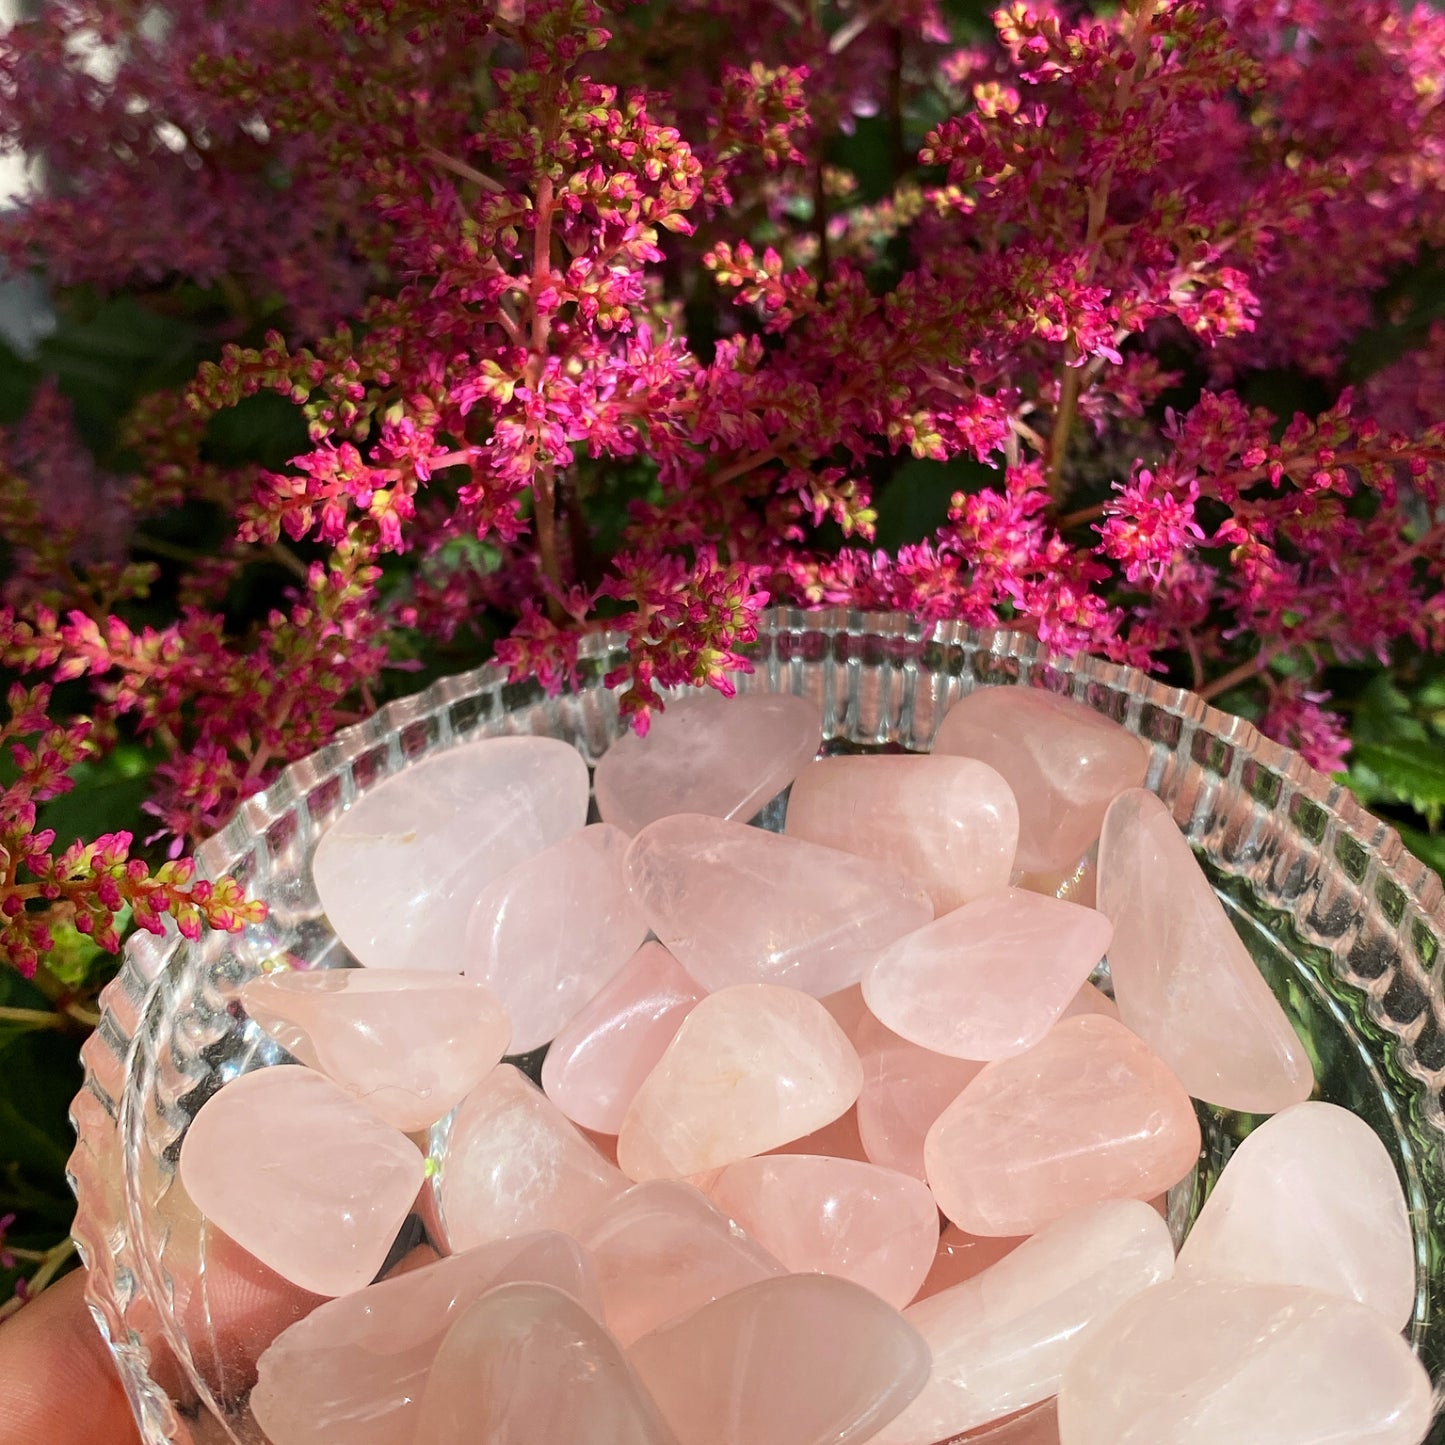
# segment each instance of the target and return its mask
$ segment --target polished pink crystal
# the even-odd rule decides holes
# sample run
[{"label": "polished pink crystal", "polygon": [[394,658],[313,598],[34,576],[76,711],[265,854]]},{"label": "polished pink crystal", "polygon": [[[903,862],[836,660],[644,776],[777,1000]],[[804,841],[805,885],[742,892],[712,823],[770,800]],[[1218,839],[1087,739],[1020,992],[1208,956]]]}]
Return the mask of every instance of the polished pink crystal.
[{"label": "polished pink crystal", "polygon": [[920,1301],[972,1279],[1004,1258],[1022,1243],[1027,1236],[976,1236],[967,1234],[952,1223],[945,1223],[930,1270],[916,1297]]},{"label": "polished pink crystal", "polygon": [[634,834],[656,819],[675,813],[697,813],[746,822],[813,760],[822,741],[820,713],[816,703],[788,694],[750,693],[729,699],[708,692],[671,702],[653,720],[645,737],[629,731],[611,745],[595,768],[595,790],[600,817]]},{"label": "polished pink crystal", "polygon": [[1108,811],[1099,853],[1099,907],[1115,924],[1109,962],[1122,1021],[1155,1049],[1196,1099],[1241,1112],[1271,1113],[1308,1098],[1314,1084],[1312,1066],[1302,1043],[1231,923],[1166,805],[1150,792],[1136,788],[1118,799]]},{"label": "polished pink crystal", "polygon": [[242,989],[241,1000],[249,1016],[302,1063],[319,1070],[397,1129],[409,1134],[427,1128],[446,1113],[497,1064],[508,1048],[509,1021],[495,995],[483,986],[444,974],[380,968],[274,972],[251,981]]},{"label": "polished pink crystal", "polygon": [[637,835],[627,855],[627,875],[652,930],[693,977],[711,991],[741,983],[777,983],[821,997],[856,984],[882,947],[930,920],[932,909],[922,890],[888,867],[829,848],[712,817],[692,814],[665,817]]},{"label": "polished pink crystal", "polygon": [[786,834],[888,864],[925,888],[937,916],[1009,884],[1018,838],[1018,808],[1006,783],[994,769],[973,759],[935,755],[838,757],[817,761],[798,775],[788,798]]},{"label": "polished pink crystal", "polygon": [[882,952],[863,978],[863,993],[871,1013],[895,1033],[931,1051],[965,1059],[985,1060],[1012,1057],[1039,1042],[1064,1012],[1105,953],[1112,930],[1107,918],[1093,910],[1019,889],[1006,888],[960,907],[901,939]]},{"label": "polished pink crystal", "polygon": [[724,1169],[708,1191],[716,1204],[790,1271],[824,1273],[855,1281],[899,1309],[911,1302],[931,1267],[939,1236],[938,1210],[926,1185],[911,1176],[857,1161],[810,1155],[772,1155],[740,1161]]},{"label": "polished pink crystal", "polygon": [[711,994],[695,1006],[632,1101],[618,1139],[618,1160],[623,1173],[635,1180],[687,1177],[762,1153],[821,1128],[844,1113],[858,1097],[862,1073],[856,1051],[820,1002],[793,989],[750,983]]},{"label": "polished pink crystal", "polygon": [[1058,1400],[1062,1445],[1347,1445],[1419,1445],[1429,1429],[1432,1412],[1431,1378],[1399,1333],[1374,1310],[1327,1294],[1293,1286],[1176,1280],[1137,1295],[1085,1341],[1066,1369]]},{"label": "polished pink crystal", "polygon": [[1097,847],[1091,847],[1088,853],[1074,865],[1065,869],[1044,873],[1016,873],[1013,881],[1016,886],[1089,907],[1097,907]]},{"label": "polished pink crystal", "polygon": [[843,1279],[811,1274],[792,1274],[754,1284],[732,1293],[638,1340],[629,1351],[630,1359],[682,1445],[842,1445],[869,1440],[919,1393],[928,1378],[929,1353],[917,1334],[896,1311],[870,1291]]},{"label": "polished pink crystal", "polygon": [[1017,802],[1021,822],[1016,867],[1023,873],[1057,872],[1074,868],[1099,835],[1104,813],[1115,796],[1144,782],[1149,750],[1139,738],[1080,702],[1032,687],[1001,686],[977,689],[954,704],[940,725],[932,751],[977,759],[993,767],[1006,780]]},{"label": "polished pink crystal", "polygon": [[855,984],[821,998],[821,1002],[852,1042],[855,1038],[859,1027],[868,1011],[863,995],[861,985]]},{"label": "polished pink crystal", "polygon": [[512,1052],[527,1053],[552,1039],[630,959],[645,939],[648,927],[624,880],[622,865],[630,838],[608,823],[582,828],[493,881],[478,897],[467,922],[464,950],[467,977],[488,985],[501,999],[512,1022]]},{"label": "polished pink crystal", "polygon": [[332,1297],[362,1288],[377,1274],[417,1193],[424,1173],[424,1159],[414,1144],[320,1074],[301,1066],[263,1068],[230,1081],[204,1104],[187,1130],[178,1163],[187,1193],[205,1218],[283,1277],[313,1293]]},{"label": "polished pink crystal", "polygon": [[704,991],[659,942],[646,942],[605,986],[558,1034],[551,1044],[542,1068],[541,1081],[546,1093],[570,1119],[587,1129],[617,1135],[630,1100],[659,1060],[689,1011],[704,996]]},{"label": "polished pink crystal", "polygon": [[320,838],[313,864],[314,881],[329,922],[353,955],[366,965],[458,973],[464,965],[462,938],[473,903],[490,881],[584,825],[588,803],[588,771],[578,750],[557,739],[519,736],[487,739],[449,750],[410,767],[364,794]]},{"label": "polished pink crystal", "polygon": [[1149,1199],[1183,1178],[1198,1160],[1200,1127],[1188,1095],[1156,1055],[1125,1027],[1105,1017],[1094,1015],[1067,1019],[1027,1053],[988,1064],[930,1128],[924,1148],[927,1179],[944,1214],[971,1234],[1029,1235],[1076,1207],[1109,1199]]},{"label": "polished pink crystal", "polygon": [[768,1152],[772,1154],[807,1154],[869,1162],[861,1141],[855,1106],[836,1120],[820,1129]]}]

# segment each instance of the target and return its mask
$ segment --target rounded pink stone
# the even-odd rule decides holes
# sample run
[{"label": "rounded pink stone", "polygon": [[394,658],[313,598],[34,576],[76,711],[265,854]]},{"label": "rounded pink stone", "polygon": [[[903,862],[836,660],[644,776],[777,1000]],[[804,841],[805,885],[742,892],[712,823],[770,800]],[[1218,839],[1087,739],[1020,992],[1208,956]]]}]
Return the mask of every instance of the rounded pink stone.
[{"label": "rounded pink stone", "polygon": [[363,1287],[377,1274],[415,1198],[424,1173],[424,1159],[413,1143],[323,1076],[304,1067],[287,1065],[261,1069],[232,1080],[202,1106],[183,1139],[178,1166],[187,1192],[205,1218],[280,1275],[312,1293],[334,1297]]},{"label": "rounded pink stone", "polygon": [[1003,1259],[1022,1243],[1027,1236],[976,1236],[967,1234],[952,1223],[945,1223],[931,1268],[917,1295],[919,1301],[973,1278]]},{"label": "rounded pink stone", "polygon": [[248,982],[242,990],[241,1000],[249,1016],[301,1062],[320,1071],[404,1134],[425,1129],[448,1112],[499,1061],[508,1048],[509,1021],[496,997],[485,987],[448,975],[384,969],[332,969],[271,973]]},{"label": "rounded pink stone", "polygon": [[961,1058],[984,1060],[1011,1057],[1038,1043],[1063,1013],[1105,953],[1112,930],[1107,918],[1093,910],[1019,889],[1006,888],[963,906],[910,934],[885,949],[864,975],[863,990],[870,1011],[893,1032],[934,1052]]},{"label": "rounded pink stone", "polygon": [[1097,907],[1097,847],[1091,847],[1087,854],[1073,865],[1065,869],[1046,873],[1016,873],[1013,881],[1016,886],[1089,907]]},{"label": "rounded pink stone", "polygon": [[724,1169],[708,1191],[720,1208],[792,1272],[819,1272],[853,1280],[900,1309],[913,1299],[932,1265],[939,1234],[938,1210],[926,1185],[914,1177],[856,1161],[809,1155],[772,1155],[738,1162]]},{"label": "rounded pink stone", "polygon": [[937,916],[1008,884],[1018,840],[1018,808],[1005,781],[993,768],[974,759],[940,755],[840,757],[819,760],[799,773],[787,801],[786,834],[882,862],[921,885],[928,893]]},{"label": "rounded pink stone", "polygon": [[841,1029],[818,1000],[792,989],[750,983],[711,994],[695,1006],[632,1101],[617,1141],[621,1171],[634,1180],[684,1177],[715,1169],[810,1134],[843,1114],[857,1098],[863,1080],[858,1056]]},{"label": "rounded pink stone", "polygon": [[1201,1139],[1194,1107],[1181,1085],[1149,1047],[1113,1019],[1094,1015],[1067,1019],[1027,1053],[988,1064],[930,1128],[924,1148],[927,1179],[944,1214],[971,1234],[1029,1235],[1076,1207],[1109,1199],[1149,1199],[1175,1184],[1197,1163]]},{"label": "rounded pink stone", "polygon": [[646,942],[555,1037],[544,1061],[540,1080],[546,1093],[570,1119],[587,1129],[613,1135],[619,1132],[625,1112],[641,1083],[654,1068],[688,1012],[705,995],[703,990],[660,943]]}]

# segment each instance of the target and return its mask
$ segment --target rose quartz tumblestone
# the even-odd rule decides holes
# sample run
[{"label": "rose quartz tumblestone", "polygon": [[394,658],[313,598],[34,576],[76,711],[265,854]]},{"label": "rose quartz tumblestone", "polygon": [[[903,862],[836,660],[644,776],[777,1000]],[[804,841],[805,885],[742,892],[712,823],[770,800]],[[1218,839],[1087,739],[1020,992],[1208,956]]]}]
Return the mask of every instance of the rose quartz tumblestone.
[{"label": "rose quartz tumblestone", "polygon": [[882,947],[932,919],[932,908],[922,890],[891,868],[826,847],[700,814],[668,816],[646,827],[633,841],[625,862],[630,883],[652,930],[693,977],[711,991],[739,983],[774,983],[822,997],[856,984]]},{"label": "rose quartz tumblestone", "polygon": [[1152,1050],[1122,1025],[1095,1014],[1066,1020],[1026,1053],[987,1065],[929,1129],[924,1151],[927,1178],[942,1211],[970,1234],[1029,1235],[1076,1207],[1109,1199],[1150,1199],[1183,1178],[1197,1162],[1202,1139],[1190,1097]]},{"label": "rose quartz tumblestone", "polygon": [[1006,783],[994,769],[973,759],[935,755],[915,756],[835,757],[814,762],[797,776],[787,802],[786,834],[888,864],[925,888],[938,915],[1008,885],[1018,841],[1018,808]]},{"label": "rose quartz tumblestone", "polygon": [[823,1275],[791,1274],[740,1289],[637,1341],[628,1352],[642,1380],[683,1445],[842,1445],[869,1440],[919,1393],[928,1378],[929,1353],[915,1330],[872,1292],[848,1281]]},{"label": "rose quartz tumblestone", "polygon": [[1039,1042],[1064,1012],[1104,955],[1113,929],[1106,918],[1097,911],[1019,889],[1007,888],[962,906],[897,941],[881,953],[864,976],[863,992],[870,1011],[893,1032],[933,1052],[967,1059],[986,1060],[1012,1057]]},{"label": "rose quartz tumblestone", "polygon": [[512,1053],[527,1053],[552,1039],[632,957],[647,935],[647,924],[627,886],[622,867],[629,836],[609,823],[583,827],[494,880],[478,897],[467,922],[464,949],[466,977],[488,985],[502,1001],[512,1022]]},{"label": "rose quartz tumblestone", "polygon": [[331,1297],[364,1287],[377,1274],[417,1193],[424,1174],[424,1158],[412,1142],[320,1074],[300,1066],[287,1065],[261,1069],[232,1080],[203,1105],[186,1132],[178,1161],[185,1189],[205,1218],[283,1277],[313,1293]]},{"label": "rose quartz tumblestone", "polygon": [[1008,783],[1019,808],[1020,832],[1016,866],[1023,873],[1057,872],[1075,867],[1099,835],[1105,811],[1115,796],[1144,782],[1149,753],[1142,740],[1080,702],[1033,687],[1001,686],[978,689],[961,699],[950,710],[937,730],[933,752],[975,758],[993,767]]},{"label": "rose quartz tumblestone", "polygon": [[479,985],[448,975],[384,969],[329,969],[272,973],[248,982],[240,997],[249,1016],[301,1062],[321,1071],[392,1126],[408,1134],[427,1128],[446,1113],[496,1065],[508,1048],[509,1021],[493,992]]},{"label": "rose quartz tumblestone", "polygon": [[1354,1302],[1295,1286],[1173,1280],[1135,1297],[1086,1340],[1066,1368],[1058,1400],[1061,1445],[1345,1445],[1420,1445],[1431,1422],[1431,1380],[1400,1334],[1376,1312]]},{"label": "rose quartz tumblestone", "polygon": [[437,1354],[422,1400],[414,1445],[631,1445],[677,1445],[674,1439],[617,1343],[570,1294],[543,1284],[516,1283],[498,1287],[473,1304],[449,1331]]},{"label": "rose quartz tumblestone", "polygon": [[1174,1253],[1168,1228],[1148,1204],[1135,1200],[1111,1200],[1068,1213],[1022,1244],[984,1274],[910,1307],[903,1316],[921,1332],[934,1360],[928,1386],[877,1438],[878,1445],[932,1445],[954,1434],[1001,1418],[1055,1395],[1066,1364],[1096,1325],[1107,1329],[1107,1317],[1130,1298],[1173,1275]]},{"label": "rose quartz tumblestone", "polygon": [[938,1210],[926,1185],[911,1176],[858,1161],[806,1155],[772,1155],[740,1161],[723,1169],[708,1191],[718,1206],[792,1272],[820,1272],[848,1279],[866,1287],[899,1309],[914,1298],[932,1264],[939,1237]]},{"label": "rose quartz tumblestone", "polygon": [[536,737],[491,738],[452,749],[409,768],[364,794],[321,836],[312,869],[321,904],[338,936],[356,958],[370,966],[460,972],[464,962],[460,945],[473,902],[490,881],[584,825],[588,804],[588,771],[578,750],[556,739]]},{"label": "rose quartz tumblestone", "polygon": [[842,1115],[857,1099],[863,1077],[857,1054],[835,1021],[816,999],[792,989],[752,983],[722,990],[703,999],[689,1014],[633,1100],[618,1138],[618,1165],[630,1179],[677,1178],[699,1174],[769,1150],[813,1132]]},{"label": "rose quartz tumblestone", "polygon": [[628,732],[610,746],[595,768],[595,790],[600,817],[634,834],[656,819],[675,813],[698,813],[745,822],[788,785],[815,756],[822,741],[820,713],[816,703],[788,694],[744,694],[728,700],[710,692],[671,702],[654,718],[646,736]]},{"label": "rose quartz tumblestone", "polygon": [[952,1223],[945,1223],[932,1266],[916,1297],[920,1301],[974,1278],[1008,1255],[1029,1236],[976,1236],[967,1234]]},{"label": "rose quartz tumblestone", "polygon": [[1105,821],[1099,856],[1099,907],[1115,925],[1109,956],[1115,996],[1123,1022],[1156,1050],[1195,1098],[1241,1112],[1271,1113],[1308,1098],[1314,1082],[1310,1057],[1229,920],[1166,805],[1152,793],[1136,788],[1114,802]]},{"label": "rose quartz tumblestone", "polygon": [[577,1241],[552,1231],[507,1238],[394,1275],[372,1287],[327,1303],[282,1334],[260,1358],[258,1382],[250,1397],[251,1409],[272,1445],[390,1445],[412,1439],[426,1378],[446,1332],[473,1303],[502,1283],[524,1281],[551,1285],[566,1291],[600,1319],[601,1304],[591,1264]]},{"label": "rose quartz tumblestone", "polygon": [[802,1154],[869,1162],[861,1141],[855,1108],[850,1109],[836,1120],[820,1129],[768,1152],[772,1154]]},{"label": "rose quartz tumblestone", "polygon": [[1043,873],[1015,873],[1013,881],[1016,886],[1088,907],[1097,907],[1097,848],[1091,848],[1087,854],[1070,868]]}]

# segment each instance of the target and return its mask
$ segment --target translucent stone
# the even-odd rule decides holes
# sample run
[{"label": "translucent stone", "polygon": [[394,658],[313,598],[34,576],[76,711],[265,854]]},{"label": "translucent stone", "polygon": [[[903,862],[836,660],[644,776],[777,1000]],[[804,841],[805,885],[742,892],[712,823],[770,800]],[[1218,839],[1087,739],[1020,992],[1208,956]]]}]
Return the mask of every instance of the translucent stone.
[{"label": "translucent stone", "polygon": [[787,803],[786,834],[881,862],[898,870],[927,890],[937,916],[1008,884],[1017,847],[1019,810],[1005,781],[991,767],[971,759],[938,755],[827,758],[813,763],[796,777]]},{"label": "translucent stone", "polygon": [[1419,1445],[1431,1426],[1431,1379],[1399,1333],[1375,1311],[1350,1301],[1298,1287],[1176,1280],[1139,1294],[1085,1341],[1066,1369],[1058,1399],[1062,1445],[1350,1445]]},{"label": "translucent stone", "polygon": [[414,1445],[669,1445],[677,1445],[617,1343],[570,1295],[546,1285],[517,1283],[498,1287],[473,1304],[451,1329],[438,1352],[422,1400]]},{"label": "translucent stone", "polygon": [[404,1134],[424,1130],[443,1116],[496,1065],[508,1048],[509,1021],[495,995],[483,986],[449,975],[385,969],[331,969],[272,973],[248,982],[240,997],[248,1015],[302,1063],[319,1070]]},{"label": "translucent stone", "polygon": [[1064,1012],[1107,950],[1112,929],[1106,917],[1094,910],[1019,889],[1006,888],[958,908],[897,941],[879,956],[864,976],[863,993],[871,1012],[893,1032],[931,1051],[965,1059],[985,1060],[1012,1057],[1039,1042]]},{"label": "translucent stone", "polygon": [[769,1154],[806,1154],[869,1162],[861,1141],[855,1106],[836,1120],[820,1129],[772,1150]]},{"label": "translucent stone", "polygon": [[369,966],[460,972],[463,966],[462,938],[473,903],[490,881],[584,825],[588,804],[588,767],[578,750],[556,739],[522,736],[486,739],[449,750],[409,768],[364,794],[321,836],[312,866],[319,899],[333,928],[355,957]]},{"label": "translucent stone", "polygon": [[580,1228],[579,1237],[591,1255],[599,1281],[606,1325],[624,1347],[660,1326],[739,1288],[785,1272],[784,1266],[691,1185],[682,1181],[659,1180],[637,1185],[611,1202]]},{"label": "translucent stone", "polygon": [[1156,1050],[1195,1098],[1240,1112],[1271,1113],[1308,1098],[1314,1084],[1311,1062],[1293,1027],[1233,927],[1164,802],[1140,788],[1116,800],[1106,819],[1099,854],[1099,907],[1115,925],[1109,956],[1115,996],[1123,1022]]},{"label": "translucent stone", "polygon": [[1395,1328],[1403,1328],[1412,1315],[1417,1290],[1414,1242],[1401,1181],[1387,1150],[1372,1128],[1349,1110],[1327,1103],[1307,1100],[1265,1121],[1237,1147],[1211,1192],[1179,1255],[1180,1277],[1301,1285],[1352,1298],[1380,1312]]},{"label": "translucent stone", "polygon": [[683,1445],[842,1445],[869,1440],[923,1389],[930,1368],[927,1347],[899,1313],[862,1286],[826,1275],[792,1274],[740,1289],[637,1341],[628,1353],[640,1376]]},{"label": "translucent stone", "polygon": [[627,875],[651,928],[689,973],[710,991],[741,983],[773,983],[822,997],[856,984],[881,949],[933,917],[926,895],[892,869],[839,851],[739,824],[693,814],[666,817],[642,830],[627,854]]},{"label": "translucent stone", "polygon": [[1027,1237],[976,1236],[967,1234],[951,1223],[946,1223],[943,1228],[932,1266],[916,1297],[919,1301],[974,1278],[1016,1249]]},{"label": "translucent stone", "polygon": [[206,1219],[284,1278],[317,1295],[336,1296],[364,1287],[379,1271],[421,1184],[425,1162],[414,1144],[320,1074],[299,1066],[263,1068],[232,1080],[204,1104],[187,1130],[178,1163],[186,1191]]},{"label": "translucent stone", "polygon": [[620,1174],[533,1084],[512,1065],[500,1065],[463,1101],[447,1126],[441,1165],[432,1180],[439,1227],[450,1250],[459,1252],[507,1235],[551,1229],[567,1233],[628,1186]]},{"label": "translucent stone", "polygon": [[927,1445],[1009,1415],[1055,1395],[1066,1364],[1097,1324],[1107,1329],[1107,1317],[1136,1294],[1172,1276],[1175,1258],[1168,1228],[1149,1204],[1134,1200],[1113,1200],[1069,1213],[1017,1247],[983,1275],[909,1307],[904,1316],[919,1331],[933,1354],[929,1384],[905,1411],[876,1438],[879,1445]]},{"label": "translucent stone", "polygon": [[1046,873],[1015,873],[1013,881],[1016,886],[1088,907],[1097,907],[1097,847],[1091,847],[1088,853],[1069,868]]},{"label": "translucent stone", "polygon": [[816,999],[792,989],[753,983],[729,988],[705,997],[686,1018],[658,1064],[634,1097],[618,1138],[618,1160],[623,1173],[635,1180],[695,1175],[774,1148],[812,1132],[842,1115],[856,1100],[863,1080],[858,1056],[836,1022]]},{"label": "translucent stone", "polygon": [[696,813],[745,822],[788,785],[815,756],[822,742],[820,715],[816,704],[789,694],[743,694],[729,700],[711,692],[668,703],[644,737],[628,732],[612,744],[595,767],[595,792],[600,816],[632,835],[656,819],[675,813]]},{"label": "translucent stone", "polygon": [[818,1272],[853,1280],[900,1309],[912,1300],[931,1267],[939,1236],[938,1210],[926,1185],[913,1177],[867,1163],[810,1155],[773,1155],[741,1161],[724,1169],[708,1191],[720,1208],[792,1272]]},{"label": "translucent stone", "polygon": [[1182,1087],[1150,1048],[1121,1025],[1103,1016],[1082,1016],[1062,1022],[1029,1052],[987,1065],[935,1122],[925,1141],[925,1174],[942,1211],[970,1234],[1029,1235],[1076,1207],[1109,1199],[1149,1199],[1178,1182],[1197,1163],[1201,1139],[1194,1107]]},{"label": "translucent stone", "polygon": [[852,1042],[855,1038],[857,1031],[868,1011],[863,995],[861,985],[855,984],[819,999]]},{"label": "translucent stone", "polygon": [[250,1397],[251,1409],[272,1445],[391,1445],[414,1438],[422,1389],[445,1334],[470,1306],[498,1285],[523,1280],[562,1288],[600,1318],[601,1306],[593,1270],[580,1244],[562,1234],[546,1232],[508,1238],[389,1277],[381,1283],[323,1305],[281,1335],[259,1360],[259,1380]]},{"label": "translucent stone", "polygon": [[646,936],[648,926],[627,887],[622,866],[629,836],[610,824],[583,827],[494,880],[477,898],[466,925],[464,952],[466,976],[491,987],[505,1005],[512,1024],[512,1053],[527,1053],[552,1039],[634,955]]}]

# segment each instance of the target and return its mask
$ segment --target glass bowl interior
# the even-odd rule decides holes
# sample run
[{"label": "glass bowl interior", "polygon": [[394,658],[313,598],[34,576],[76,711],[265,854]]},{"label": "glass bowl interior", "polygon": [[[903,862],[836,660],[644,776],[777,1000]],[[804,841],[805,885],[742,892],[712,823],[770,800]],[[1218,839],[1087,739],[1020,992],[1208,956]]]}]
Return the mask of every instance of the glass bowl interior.
[{"label": "glass bowl interior", "polygon": [[[828,750],[928,750],[940,718],[959,696],[981,685],[1039,686],[1073,695],[1141,736],[1152,746],[1148,783],[1172,808],[1245,942],[1308,1044],[1323,1097],[1359,1112],[1387,1143],[1406,1190],[1416,1240],[1418,1293],[1408,1335],[1438,1383],[1445,1379],[1445,1129],[1440,1098],[1445,1079],[1445,905],[1440,882],[1347,793],[1242,722],[1132,670],[1089,659],[1052,662],[1027,635],[918,624],[897,615],[769,612],[741,691],[792,691],[818,702]],[[212,1305],[224,1281],[221,1251],[178,1185],[175,1162],[186,1127],[206,1098],[232,1076],[289,1057],[242,1014],[238,990],[278,954],[326,968],[352,962],[322,914],[311,877],[310,858],[324,829],[364,791],[424,756],[481,736],[538,732],[571,741],[593,762],[624,726],[603,677],[620,659],[622,639],[604,634],[584,644],[579,687],[553,698],[483,667],[391,705],[289,770],[199,851],[204,873],[232,872],[271,908],[265,924],[191,944],[173,933],[135,938],[103,1000],[103,1021],[85,1048],[86,1082],[72,1109],[78,1140],[70,1169],[79,1204],[75,1233],[90,1273],[90,1308],[114,1351],[147,1445],[265,1444],[247,1409],[248,1365],[265,1338],[218,1327]],[[1195,1177],[1171,1195],[1171,1225],[1184,1229],[1235,1146],[1259,1120],[1200,1105],[1206,1151]],[[1430,1445],[1445,1445],[1445,1421],[1438,1421]],[[759,821],[778,826],[781,804]]]}]

